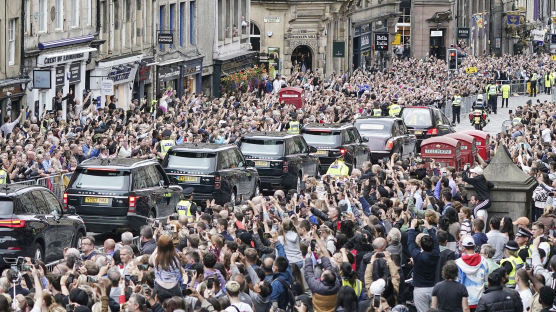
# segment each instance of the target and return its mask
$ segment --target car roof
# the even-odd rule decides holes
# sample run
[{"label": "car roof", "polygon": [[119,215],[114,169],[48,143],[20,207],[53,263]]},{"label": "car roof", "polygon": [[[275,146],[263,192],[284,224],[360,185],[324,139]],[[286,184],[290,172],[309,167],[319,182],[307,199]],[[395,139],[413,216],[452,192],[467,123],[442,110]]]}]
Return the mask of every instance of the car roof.
[{"label": "car roof", "polygon": [[402,121],[404,120],[398,117],[383,116],[379,117],[378,116],[376,117],[360,117],[355,120],[355,122],[358,122],[363,123],[366,121],[382,121],[390,123],[392,123],[397,120]]},{"label": "car roof", "polygon": [[44,190],[49,191],[48,189],[42,186],[36,185],[31,185],[19,184],[15,183],[17,184],[5,184],[0,187],[0,197],[13,197],[18,195],[24,193],[34,190]]},{"label": "car roof", "polygon": [[426,106],[406,106],[403,108],[410,108],[414,109],[416,108],[421,109],[434,110],[434,107]]},{"label": "car roof", "polygon": [[92,158],[82,162],[82,163],[77,166],[81,168],[96,167],[104,167],[125,169],[129,169],[142,166],[156,163],[156,161],[152,159],[147,159],[125,158],[114,158],[110,159],[108,158],[104,159],[98,158]]},{"label": "car roof", "polygon": [[179,151],[202,152],[216,152],[225,150],[233,148],[237,148],[237,146],[233,144],[227,144],[207,143],[186,143],[174,146],[169,150],[174,151]]},{"label": "car roof", "polygon": [[258,138],[262,139],[275,138],[279,138],[283,139],[298,136],[298,134],[291,134],[286,132],[270,131],[255,131],[257,132],[252,132],[245,135],[244,134],[244,138],[254,139],[258,139]]},{"label": "car roof", "polygon": [[314,129],[316,128],[321,129],[325,129],[340,130],[348,128],[353,127],[353,125],[349,123],[328,123],[324,124],[320,123],[309,123],[302,128],[307,129]]}]

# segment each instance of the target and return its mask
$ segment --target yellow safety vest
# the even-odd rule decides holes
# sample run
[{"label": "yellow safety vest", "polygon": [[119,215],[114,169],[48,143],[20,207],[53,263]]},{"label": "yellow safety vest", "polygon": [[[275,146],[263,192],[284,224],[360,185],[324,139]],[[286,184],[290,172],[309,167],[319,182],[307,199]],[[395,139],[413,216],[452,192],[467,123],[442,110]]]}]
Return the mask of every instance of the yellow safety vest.
[{"label": "yellow safety vest", "polygon": [[496,95],[497,91],[497,89],[496,85],[490,85],[488,92],[489,96],[492,95]]},{"label": "yellow safety vest", "polygon": [[537,74],[535,74],[537,73],[533,74],[531,78],[531,82],[536,82],[538,78]]},{"label": "yellow safety vest", "polygon": [[510,85],[506,84],[501,86],[502,98],[509,98],[510,90],[511,90]]},{"label": "yellow safety vest", "polygon": [[299,134],[300,132],[300,123],[296,121],[293,121],[289,123],[289,130],[288,128],[287,133],[292,134]]},{"label": "yellow safety vest", "polygon": [[161,140],[160,143],[160,154],[162,155],[162,159],[170,149],[172,147],[176,144],[175,143],[173,140]]},{"label": "yellow safety vest", "polygon": [[515,278],[516,270],[521,268],[524,264],[521,258],[520,257],[516,257],[510,256],[512,257],[506,258],[501,260],[500,265],[502,267],[504,262],[510,262],[512,266],[512,270],[509,275],[509,279],[506,285],[510,287],[515,287]]},{"label": "yellow safety vest", "polygon": [[397,104],[394,104],[389,107],[389,116],[393,117],[398,116],[401,110],[401,106]]},{"label": "yellow safety vest", "polygon": [[551,82],[550,77],[547,73],[545,76],[545,87],[549,87],[551,86]]},{"label": "yellow safety vest", "polygon": [[456,95],[453,100],[452,103],[453,106],[461,106],[461,102],[462,100],[461,96]]},{"label": "yellow safety vest", "polygon": [[190,201],[186,200],[180,200],[177,205],[176,208],[179,217],[180,216],[187,216],[188,221],[191,222],[193,218],[192,219],[191,209],[190,209],[192,204]]},{"label": "yellow safety vest", "polygon": [[550,74],[551,86],[555,86],[556,84],[556,72],[553,72]]},{"label": "yellow safety vest", "polygon": [[0,184],[2,185],[7,183],[7,174],[6,170],[2,169],[0,169]]},{"label": "yellow safety vest", "polygon": [[156,106],[157,102],[157,100],[152,100],[151,102],[150,109],[150,113],[152,113],[155,106]]},{"label": "yellow safety vest", "polygon": [[382,110],[380,109],[373,109],[373,116],[381,116],[382,114]]},{"label": "yellow safety vest", "polygon": [[342,286],[348,286],[354,289],[355,292],[358,299],[360,297],[362,290],[362,282],[358,279],[356,279],[355,284],[356,285],[351,284],[348,280],[344,279],[342,279]]},{"label": "yellow safety vest", "polygon": [[349,168],[345,163],[343,160],[337,160],[333,163],[332,163],[326,173],[327,175],[334,176],[345,176],[349,175]]}]

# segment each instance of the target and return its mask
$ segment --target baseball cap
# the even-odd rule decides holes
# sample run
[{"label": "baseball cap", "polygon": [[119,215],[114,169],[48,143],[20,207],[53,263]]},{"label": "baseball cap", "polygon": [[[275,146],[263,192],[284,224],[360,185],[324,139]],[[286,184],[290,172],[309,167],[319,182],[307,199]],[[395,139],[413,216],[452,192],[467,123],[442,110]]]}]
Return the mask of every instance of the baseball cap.
[{"label": "baseball cap", "polygon": [[475,245],[475,243],[473,237],[469,236],[465,236],[462,241],[462,246],[465,247],[474,247]]},{"label": "baseball cap", "polygon": [[518,244],[516,243],[518,242],[512,241],[508,241],[506,245],[505,246],[506,249],[511,250],[518,250],[519,248]]},{"label": "baseball cap", "polygon": [[529,220],[527,217],[520,217],[515,221],[514,220],[513,225],[518,225],[526,227],[528,226],[530,221]]}]

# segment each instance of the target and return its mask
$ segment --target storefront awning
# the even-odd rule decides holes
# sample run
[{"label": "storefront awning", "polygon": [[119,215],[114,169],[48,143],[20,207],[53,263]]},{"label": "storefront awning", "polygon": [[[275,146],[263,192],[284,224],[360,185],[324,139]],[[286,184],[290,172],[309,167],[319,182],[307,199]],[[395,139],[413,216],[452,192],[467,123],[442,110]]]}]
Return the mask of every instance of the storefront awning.
[{"label": "storefront awning", "polygon": [[164,66],[173,64],[186,61],[182,58],[176,58],[178,59],[173,59],[165,61],[159,61],[157,65],[158,66]]},{"label": "storefront awning", "polygon": [[139,62],[143,59],[144,55],[142,54],[138,54],[136,55],[121,57],[112,58],[99,61],[98,66],[98,67],[103,68],[113,67],[115,66]]},{"label": "storefront awning", "polygon": [[45,53],[41,53],[37,58],[37,67],[53,66],[62,63],[68,63],[76,61],[81,61],[87,59],[89,55],[88,53],[96,51],[96,48],[87,47],[83,47],[85,48],[74,49],[55,52]]},{"label": "storefront awning", "polygon": [[57,40],[53,41],[45,42],[39,42],[38,45],[39,50],[43,50],[51,48],[60,47],[70,45],[83,43],[90,42],[94,40],[94,35],[86,35],[84,36],[76,37]]}]

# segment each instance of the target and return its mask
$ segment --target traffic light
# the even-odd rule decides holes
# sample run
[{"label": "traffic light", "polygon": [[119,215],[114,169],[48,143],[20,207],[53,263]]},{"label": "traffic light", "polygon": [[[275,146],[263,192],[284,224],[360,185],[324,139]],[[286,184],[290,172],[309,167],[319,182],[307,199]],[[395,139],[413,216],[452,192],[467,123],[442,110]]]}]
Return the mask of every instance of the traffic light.
[{"label": "traffic light", "polygon": [[458,59],[458,54],[457,49],[448,49],[447,52],[447,59],[448,69],[451,70],[457,70],[458,66],[457,57]]}]

